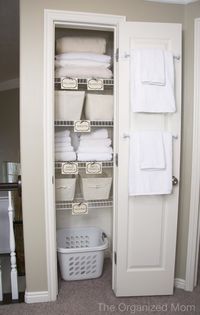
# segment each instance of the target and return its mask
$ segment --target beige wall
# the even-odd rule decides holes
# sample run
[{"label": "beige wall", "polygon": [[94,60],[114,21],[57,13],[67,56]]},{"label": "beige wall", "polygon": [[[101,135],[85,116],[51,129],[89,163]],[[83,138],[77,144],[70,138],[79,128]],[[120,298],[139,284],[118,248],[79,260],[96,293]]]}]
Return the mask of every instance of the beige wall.
[{"label": "beige wall", "polygon": [[[79,0],[68,1],[64,0],[21,0],[20,17],[20,32],[21,41],[20,45],[21,49],[20,57],[21,61],[21,153],[23,188],[23,204],[26,261],[27,283],[27,291],[43,291],[47,289],[45,234],[44,201],[43,152],[43,110],[42,106],[43,100],[43,13],[44,8],[48,9],[69,10],[112,14],[121,15],[125,15],[129,21],[141,21],[170,22],[183,23],[185,6],[179,5],[173,5],[161,4],[139,0],[103,0],[99,1],[95,0],[87,0],[83,1]],[[184,133],[183,148],[185,155],[182,161],[182,168],[183,172],[181,190],[181,206],[179,219],[182,225],[179,229],[177,266],[177,276],[181,278],[185,277],[185,260],[187,240],[187,233],[184,235],[187,226],[189,197],[189,189],[187,190],[188,185],[190,182],[190,162],[191,158],[189,152],[191,135]],[[189,115],[189,122],[191,128],[192,108],[191,101],[183,118],[184,126],[188,131],[186,120],[187,114]],[[190,17],[187,17],[188,22],[191,24]],[[186,38],[188,38],[189,33],[186,33]],[[187,90],[191,91],[190,85]],[[188,168],[188,173],[184,170]],[[183,111],[185,111],[185,102]]]},{"label": "beige wall", "polygon": [[10,90],[2,91],[0,93],[0,182],[3,180],[2,175],[2,161],[8,161],[19,162],[20,149],[19,138],[19,89],[14,89]]}]

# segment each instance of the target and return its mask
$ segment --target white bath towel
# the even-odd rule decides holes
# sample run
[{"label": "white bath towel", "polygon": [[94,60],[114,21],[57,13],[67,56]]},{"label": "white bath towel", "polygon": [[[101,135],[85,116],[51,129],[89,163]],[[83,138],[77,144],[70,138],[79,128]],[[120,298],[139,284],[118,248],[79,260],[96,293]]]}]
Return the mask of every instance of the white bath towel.
[{"label": "white bath towel", "polygon": [[111,153],[113,152],[112,147],[98,146],[93,147],[87,146],[82,146],[80,145],[77,151],[77,153]]},{"label": "white bath towel", "polygon": [[163,139],[166,165],[165,169],[160,170],[156,169],[150,170],[140,169],[139,160],[139,154],[140,150],[139,145],[139,137],[137,133],[131,135],[130,144],[129,170],[129,195],[133,196],[146,195],[153,195],[172,194],[172,135],[167,132],[163,132]]},{"label": "white bath towel", "polygon": [[159,131],[147,131],[145,132],[140,132],[138,133],[139,149],[139,163],[140,169],[164,169],[166,166],[165,159],[165,155],[163,139],[163,133]]},{"label": "white bath towel", "polygon": [[101,128],[97,129],[93,131],[90,134],[86,135],[82,135],[80,136],[80,140],[84,140],[97,139],[107,139],[108,137],[108,130],[105,128]]},{"label": "white bath towel", "polygon": [[56,68],[68,66],[74,66],[95,67],[99,67],[108,68],[112,65],[110,63],[106,63],[97,61],[89,60],[84,60],[78,59],[76,60],[55,60],[55,66]]},{"label": "white bath towel", "polygon": [[165,51],[164,50],[165,68],[165,76],[166,80],[165,85],[158,85],[144,84],[141,82],[140,69],[140,55],[138,50],[131,50],[131,78],[130,82],[131,94],[131,103],[133,112],[153,112],[158,113],[175,112],[176,110],[174,92],[174,71],[173,56],[171,52]]},{"label": "white bath towel", "polygon": [[78,160],[81,161],[103,161],[112,160],[112,154],[108,153],[78,153]]},{"label": "white bath towel", "polygon": [[65,53],[57,55],[56,55],[55,59],[58,60],[90,60],[105,63],[111,63],[111,56],[103,54],[94,53],[80,52],[73,52],[71,53]]},{"label": "white bath towel", "polygon": [[61,137],[56,137],[55,140],[55,144],[60,145],[71,144],[71,138]]},{"label": "white bath towel", "polygon": [[67,146],[61,146],[63,147],[59,146],[60,147],[55,146],[55,150],[56,154],[58,152],[74,152],[74,150],[73,146],[69,145]]},{"label": "white bath towel", "polygon": [[111,139],[109,138],[107,139],[92,139],[84,140],[80,140],[80,144],[83,148],[84,145],[85,147],[92,146],[93,148],[101,146],[109,147],[111,144]]},{"label": "white bath towel", "polygon": [[142,83],[160,85],[164,85],[166,81],[165,78],[165,68],[164,51],[161,49],[141,49],[140,51],[139,49],[140,59],[140,71],[141,79]]},{"label": "white bath towel", "polygon": [[74,152],[56,152],[55,155],[55,160],[58,161],[75,161],[76,159],[76,153]]},{"label": "white bath towel", "polygon": [[59,39],[56,40],[56,51],[59,55],[61,53],[72,52],[86,52],[104,54],[106,51],[106,40],[105,38],[91,37],[74,37],[70,36],[72,37],[63,37]]},{"label": "white bath towel", "polygon": [[66,67],[57,68],[55,72],[55,76],[56,78],[63,77],[68,77],[84,79],[89,78],[103,78],[108,79],[112,78],[112,72],[110,69],[103,67],[94,67],[74,66],[64,66]]},{"label": "white bath towel", "polygon": [[62,130],[56,130],[55,134],[55,138],[62,137],[69,137],[70,135],[70,131],[66,129]]}]

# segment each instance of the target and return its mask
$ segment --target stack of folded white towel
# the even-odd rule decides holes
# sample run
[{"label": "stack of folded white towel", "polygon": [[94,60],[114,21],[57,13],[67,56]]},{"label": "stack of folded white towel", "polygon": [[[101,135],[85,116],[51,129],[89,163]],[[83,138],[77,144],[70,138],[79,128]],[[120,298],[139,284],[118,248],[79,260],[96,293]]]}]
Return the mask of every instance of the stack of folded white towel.
[{"label": "stack of folded white towel", "polygon": [[80,141],[79,146],[77,152],[79,161],[102,161],[111,160],[112,158],[112,153],[111,140],[108,136],[108,130],[106,129],[98,129],[88,134],[90,135],[81,135],[80,137]]},{"label": "stack of folded white towel", "polygon": [[58,161],[72,161],[76,160],[76,154],[72,145],[71,144],[70,130],[62,130],[60,131],[56,131],[55,134],[55,160]]},{"label": "stack of folded white towel", "polygon": [[104,38],[88,37],[62,37],[56,41],[56,48],[57,54],[55,58],[55,65],[56,69],[55,76],[56,78],[68,76],[67,77],[84,79],[87,78],[103,78],[107,79],[112,78],[112,71],[109,69],[111,65],[111,56],[105,55],[106,49],[106,41]]}]

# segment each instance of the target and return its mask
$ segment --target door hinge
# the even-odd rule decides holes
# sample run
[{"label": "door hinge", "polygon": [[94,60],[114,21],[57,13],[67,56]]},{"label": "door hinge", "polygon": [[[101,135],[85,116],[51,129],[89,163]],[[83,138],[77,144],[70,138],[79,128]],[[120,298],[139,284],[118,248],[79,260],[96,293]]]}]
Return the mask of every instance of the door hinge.
[{"label": "door hinge", "polygon": [[115,56],[116,58],[116,62],[120,61],[119,60],[119,47],[118,49],[117,47]]},{"label": "door hinge", "polygon": [[116,265],[117,263],[117,255],[115,251],[114,253],[114,261]]},{"label": "door hinge", "polygon": [[115,158],[115,163],[118,168],[118,153],[116,153]]}]

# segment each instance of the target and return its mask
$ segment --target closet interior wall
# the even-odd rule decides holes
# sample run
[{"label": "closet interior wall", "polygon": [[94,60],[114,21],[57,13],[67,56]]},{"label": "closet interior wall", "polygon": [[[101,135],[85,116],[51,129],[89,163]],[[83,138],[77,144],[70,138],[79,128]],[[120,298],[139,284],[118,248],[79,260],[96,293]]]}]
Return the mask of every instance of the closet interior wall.
[{"label": "closet interior wall", "polygon": [[[72,215],[72,209],[56,210],[56,226],[57,230],[70,227],[79,227],[96,226],[102,229],[106,234],[108,238],[109,244],[108,250],[105,251],[105,256],[112,258],[112,242],[113,220],[113,207],[106,206],[106,207],[89,208],[88,214],[84,215]],[[114,32],[110,31],[106,31],[82,29],[76,29],[68,27],[56,27],[55,32],[55,40],[67,36],[76,36],[80,37],[83,36],[101,38],[105,38],[107,43],[106,48],[106,54],[112,56],[113,60],[114,40]],[[86,85],[80,85],[76,91],[85,91],[85,95],[89,93],[113,95],[114,91],[114,84],[111,86],[104,86],[104,91],[88,91]],[[114,122],[112,127],[102,127],[108,129],[108,134],[112,141],[112,147],[114,143],[113,133],[114,135],[114,127],[115,125]],[[75,197],[80,194],[80,179],[79,175],[75,175],[76,179],[76,184]],[[113,178],[113,161],[111,161],[112,166],[110,167],[103,168],[103,172],[110,176]],[[55,178],[60,178],[69,177],[69,175],[61,175],[61,171],[60,167],[55,167]],[[112,184],[109,201],[113,198],[113,182]],[[70,132],[73,132],[73,126],[67,126],[66,129],[70,130]],[[62,130],[63,128],[59,126],[55,126],[55,132],[58,130]],[[55,84],[55,91],[61,88],[60,86]],[[84,119],[84,106],[83,108],[81,119]],[[84,172],[84,168],[78,171],[80,172]],[[96,127],[91,127],[92,132]],[[55,49],[55,55],[56,53],[56,47]],[[113,71],[113,68],[110,69]]]}]

